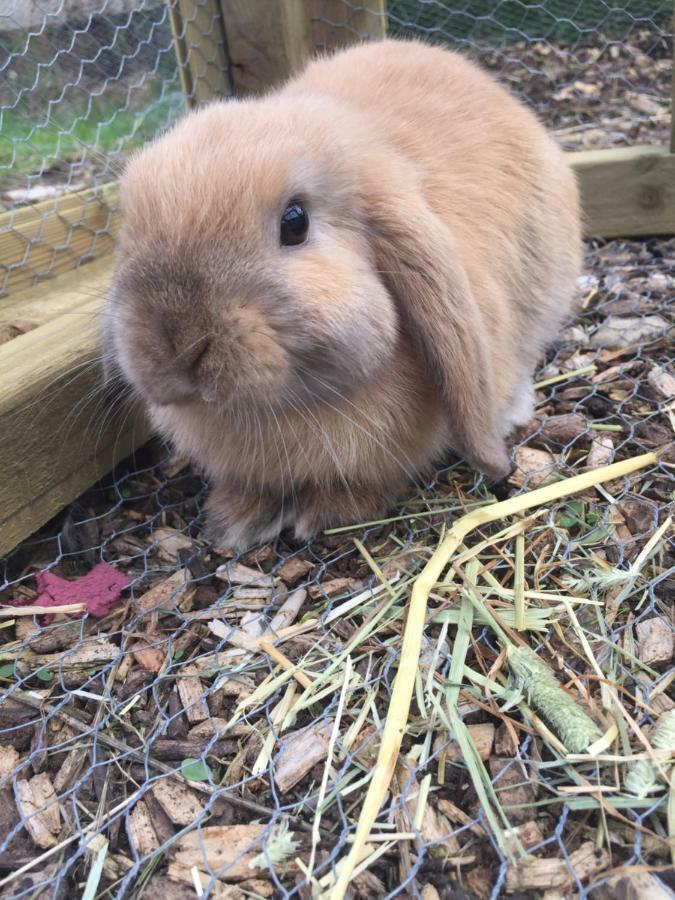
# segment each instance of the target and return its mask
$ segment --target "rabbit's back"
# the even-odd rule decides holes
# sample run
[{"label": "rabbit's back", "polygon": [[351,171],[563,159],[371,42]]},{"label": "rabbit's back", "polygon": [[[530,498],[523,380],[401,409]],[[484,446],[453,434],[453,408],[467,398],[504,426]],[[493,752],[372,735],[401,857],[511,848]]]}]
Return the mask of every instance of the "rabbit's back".
[{"label": "rabbit's back", "polygon": [[506,222],[518,213],[534,188],[559,167],[565,172],[563,190],[571,183],[559,149],[532,112],[479,67],[460,54],[414,41],[389,40],[376,43],[362,44],[332,56],[316,60],[286,86],[285,92],[316,92],[336,98],[364,112],[371,126],[380,131],[380,137],[418,165],[418,172],[427,189],[428,202],[443,216],[466,214],[468,202],[477,217],[486,212],[484,224]]}]

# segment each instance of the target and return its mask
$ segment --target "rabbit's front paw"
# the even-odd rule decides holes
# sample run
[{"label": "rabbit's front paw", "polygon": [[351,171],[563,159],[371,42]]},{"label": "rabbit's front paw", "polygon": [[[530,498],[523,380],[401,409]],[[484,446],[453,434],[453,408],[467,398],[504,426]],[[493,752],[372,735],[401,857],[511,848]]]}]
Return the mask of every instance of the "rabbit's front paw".
[{"label": "rabbit's front paw", "polygon": [[285,510],[281,498],[263,491],[257,493],[244,491],[230,486],[217,486],[212,489],[206,504],[207,519],[202,534],[203,539],[216,546],[237,551],[245,550],[254,545],[267,543],[275,539],[284,527],[289,516],[290,510]]},{"label": "rabbit's front paw", "polygon": [[394,505],[404,486],[398,491],[396,486],[386,490],[355,485],[350,487],[328,490],[319,487],[305,488],[300,495],[293,528],[296,540],[304,542],[326,529],[343,525],[358,524],[383,517]]}]

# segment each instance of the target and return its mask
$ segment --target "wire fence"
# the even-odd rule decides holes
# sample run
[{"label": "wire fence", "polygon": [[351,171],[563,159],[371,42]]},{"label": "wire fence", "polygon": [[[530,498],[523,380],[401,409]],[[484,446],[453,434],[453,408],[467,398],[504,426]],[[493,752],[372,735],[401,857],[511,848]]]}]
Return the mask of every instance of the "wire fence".
[{"label": "wire fence", "polygon": [[[27,285],[110,252],[117,207],[111,187],[129,153],[174,122],[194,98],[194,85],[186,85],[180,74],[207,45],[212,56],[224,57],[220,18],[204,0],[194,3],[187,16],[180,15],[180,0],[169,3],[152,0],[63,0],[45,5],[29,0],[1,0],[0,5],[0,213],[4,212],[0,235],[6,252],[0,262],[0,296],[18,284]],[[59,213],[58,226],[25,228],[27,206],[37,204],[44,223]],[[77,191],[77,213],[71,214],[68,197]],[[176,43],[184,47],[184,66],[178,65]]]},{"label": "wire fence", "polygon": [[[510,89],[530,103],[566,149],[575,150],[667,142],[669,137],[669,109],[671,93],[673,8],[669,0],[580,0],[572,4],[564,0],[464,0],[450,3],[439,0],[389,0],[386,8],[389,34],[438,42],[467,52],[494,72]],[[318,2],[317,18],[330,24],[335,32],[364,33],[376,18],[375,11],[365,18],[360,4]]]},{"label": "wire fence", "polygon": [[[389,702],[409,584],[438,541],[442,525],[490,496],[484,483],[459,464],[438,473],[433,485],[402,508],[396,521],[316,540],[302,547],[283,540],[236,557],[200,541],[205,483],[162,448],[148,448],[79,500],[58,520],[4,561],[1,599],[16,605],[83,599],[57,589],[84,577],[86,601],[101,597],[95,567],[105,561],[130,584],[130,592],[87,618],[28,616],[4,620],[0,673],[4,686],[0,712],[0,860],[10,897],[71,896],[100,864],[97,896],[191,896],[196,879],[203,896],[218,896],[232,881],[257,896],[305,896],[304,877],[294,858],[308,859],[329,737],[336,720],[346,656],[353,657],[354,677],[331,760],[314,875],[324,878],[344,854]],[[666,446],[672,440],[673,288],[675,281],[675,241],[591,247],[580,291],[590,301],[542,370],[537,420],[515,445],[518,468],[509,492],[531,489],[551,467],[559,475]],[[672,455],[643,473],[554,506],[527,534],[526,582],[546,593],[575,578],[579,594],[603,605],[579,608],[579,620],[604,678],[631,698],[630,714],[643,729],[672,707],[673,597],[675,593],[675,538],[665,530],[650,559],[633,579],[631,567],[673,507]],[[397,844],[357,882],[357,896],[394,896],[405,889],[418,896],[422,886],[483,887],[483,896],[537,888],[536,872],[514,881],[507,853],[498,846],[448,727],[422,692],[416,700],[393,792],[378,824],[381,831],[415,835],[412,851]],[[603,814],[556,789],[569,781],[569,766],[529,732],[508,733],[516,719],[507,707],[466,686],[459,709],[483,753],[507,819],[570,896],[601,896],[609,855],[600,851],[582,864]],[[620,811],[609,838],[615,865],[667,865],[664,793],[629,799],[617,781],[611,801]],[[303,694],[266,653],[246,647],[270,626],[279,635],[288,601],[299,602],[304,627],[277,646],[304,674],[324,684],[286,721],[284,716]],[[571,634],[548,624],[543,603],[543,632],[532,632],[533,647],[562,666],[558,677],[586,685],[584,696],[598,706],[598,688]],[[421,673],[434,669],[441,689],[450,672],[452,627],[442,625],[447,601],[435,600],[423,650]],[[502,585],[512,584],[513,541],[480,560]],[[487,673],[500,651],[489,628],[476,631],[472,665]],[[393,598],[386,595],[352,540],[356,535],[395,584]],[[594,761],[577,766],[580,777],[611,790],[610,773]],[[435,784],[423,821],[414,815],[421,783],[430,776]],[[278,858],[286,829],[294,843]],[[32,866],[21,878],[12,875],[23,864]]]},{"label": "wire fence", "polygon": [[[165,447],[144,448],[1,563],[0,601],[13,604],[0,625],[0,889],[6,897],[70,897],[309,896],[309,859],[319,888],[347,852],[391,695],[410,584],[449,523],[492,495],[486,483],[455,461],[384,523],[326,536],[302,546],[281,540],[236,556],[200,540],[205,483]],[[526,492],[545,478],[659,449],[665,454],[645,471],[552,506],[526,533],[523,579],[532,591],[528,641],[604,725],[616,722],[620,755],[641,751],[628,720],[604,705],[603,684],[612,686],[630,719],[645,732],[673,708],[672,686],[675,536],[667,524],[673,505],[675,239],[588,245],[579,310],[539,373],[537,419],[516,438],[514,475],[502,493]],[[614,761],[566,761],[522,713],[523,692],[485,692],[478,680],[463,682],[459,710],[497,795],[491,807],[504,815],[529,853],[524,867],[511,864],[508,826],[495,827],[447,720],[445,689],[451,669],[457,593],[450,588],[433,598],[411,718],[390,794],[376,826],[382,855],[354,880],[354,896],[497,897],[506,894],[612,897],[633,883],[621,867],[647,867],[659,873],[647,889],[674,890],[663,789],[631,796]],[[1,130],[14,160],[3,169],[14,190],[45,186],[50,165],[57,168],[52,184],[96,186],[110,180],[129,149],[180,114],[185,104],[165,5],[110,0],[86,5],[86,19],[64,4],[33,22],[24,3],[0,4],[0,17],[25,33],[5,62],[2,105],[25,131]],[[643,94],[666,110],[667,4],[564,4],[400,2],[389,3],[390,29],[467,45],[535,104],[570,145],[596,127],[610,144],[662,138],[660,117],[633,109],[626,98]],[[517,537],[494,543],[497,527],[480,531],[482,585],[513,590]],[[500,667],[500,646],[491,628],[476,625],[466,664],[479,680]],[[31,606],[83,602],[90,614],[31,613]],[[297,670],[292,675],[255,641],[268,635]],[[556,596],[589,600],[576,606],[577,629]],[[592,102],[580,83],[601,91]],[[54,255],[34,276],[52,272]],[[95,235],[82,260],[98,251]],[[18,215],[23,200],[5,202]],[[614,106],[604,102],[609,80]],[[373,574],[370,556],[387,581]]]},{"label": "wire fence", "polygon": [[[219,13],[209,0],[191,3],[186,14],[183,0],[54,0],[46,6],[33,0],[1,0],[0,7],[0,204],[3,257],[0,261],[0,296],[15,287],[30,284],[110,252],[117,207],[109,185],[120,171],[129,152],[172,123],[196,97],[195,87],[183,78],[193,59],[206,53],[205,65],[226,59]],[[580,0],[572,7],[563,0],[545,0],[535,3],[518,0],[464,0],[461,4],[434,0],[391,0],[387,9],[389,33],[443,42],[470,52],[533,106],[569,150],[667,142],[672,50],[672,6],[669,0]],[[378,14],[357,3],[315,0],[312,7],[319,49],[369,34]],[[37,204],[44,223],[58,212],[58,225],[26,227],[26,206]],[[66,199],[73,191],[80,192],[74,213]],[[177,63],[177,45],[184,58]]]},{"label": "wire fence", "polygon": [[[299,591],[305,618],[319,621],[278,646],[314,680],[351,653],[356,673],[332,759],[314,876],[324,877],[343,854],[389,698],[400,645],[400,625],[411,579],[437,542],[441,526],[488,497],[486,486],[459,464],[438,473],[433,485],[402,508],[396,521],[296,546],[283,541],[234,557],[199,540],[206,485],[163,448],[150,448],[91,491],[42,534],[18,548],[5,562],[2,599],[30,604],[64,596],[40,579],[48,572],[73,582],[106,561],[130,581],[130,599],[111,604],[105,618],[21,617],[3,631],[0,751],[4,800],[0,822],[0,865],[10,880],[18,865],[40,862],[8,884],[9,896],[68,896],[89,877],[105,840],[98,896],[191,896],[195,880],[208,897],[233,881],[258,896],[304,896],[303,875],[292,859],[308,857],[328,740],[337,715],[342,670],[286,723],[284,713],[302,694],[265,653],[247,650],[241,639],[264,632],[287,601]],[[527,490],[549,464],[561,473],[666,446],[672,439],[672,406],[663,377],[672,369],[675,241],[590,247],[580,293],[591,300],[542,370],[537,421],[515,446],[520,472],[510,490]],[[604,676],[636,700],[631,712],[643,729],[670,708],[675,548],[672,530],[665,532],[651,560],[623,599],[591,585],[603,564],[624,576],[673,506],[672,475],[667,460],[645,472],[552,507],[528,536],[526,580],[546,592],[569,578],[588,577],[590,596],[604,602],[599,620],[593,606],[578,613]],[[418,697],[393,793],[380,820],[382,831],[416,834],[412,852],[389,851],[358,883],[358,896],[394,896],[405,888],[418,896],[421,885],[474,889],[478,897],[536,888],[538,880],[513,881],[507,855],[490,836],[486,817],[444,722]],[[592,855],[597,868],[582,866],[584,849],[602,817],[598,811],[556,794],[568,764],[548,752],[538,736],[519,731],[515,745],[509,743],[509,712],[466,690],[459,708],[477,741],[487,740],[487,765],[509,820],[569,896],[601,896],[607,853]],[[663,793],[628,802],[617,785],[620,814],[610,837],[616,864],[654,866],[667,862],[667,844],[657,844],[666,798]],[[570,636],[546,626],[533,642],[542,654],[563,659],[565,678],[582,680],[599,701],[583,659],[565,651]],[[421,658],[446,680],[451,662],[438,601]],[[402,588],[388,599],[352,540],[356,535],[391,578],[397,570]],[[484,562],[502,584],[510,584],[512,541]],[[489,669],[499,650],[489,629],[479,628],[474,655]],[[420,784],[433,775],[433,822],[414,816]],[[289,859],[278,862],[285,828],[294,841]],[[656,630],[667,649],[644,656]],[[599,763],[589,762],[579,769],[593,783]],[[591,366],[598,370],[567,379],[564,374]],[[619,336],[607,349],[607,328]],[[218,847],[238,847],[228,857]]]}]

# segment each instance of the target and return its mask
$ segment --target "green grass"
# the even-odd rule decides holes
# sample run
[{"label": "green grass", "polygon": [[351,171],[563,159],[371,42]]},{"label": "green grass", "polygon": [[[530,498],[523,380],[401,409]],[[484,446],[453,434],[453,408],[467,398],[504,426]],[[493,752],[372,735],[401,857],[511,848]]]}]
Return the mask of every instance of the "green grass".
[{"label": "green grass", "polygon": [[99,153],[108,154],[134,148],[151,138],[161,129],[176,119],[184,111],[184,99],[181,93],[173,92],[164,96],[159,95],[149,100],[145,110],[120,109],[110,101],[98,104],[60,107],[49,121],[28,120],[23,112],[10,109],[0,110],[0,177],[4,168],[13,174],[27,174],[36,173],[59,161],[74,161],[82,158],[87,148],[94,148]]}]

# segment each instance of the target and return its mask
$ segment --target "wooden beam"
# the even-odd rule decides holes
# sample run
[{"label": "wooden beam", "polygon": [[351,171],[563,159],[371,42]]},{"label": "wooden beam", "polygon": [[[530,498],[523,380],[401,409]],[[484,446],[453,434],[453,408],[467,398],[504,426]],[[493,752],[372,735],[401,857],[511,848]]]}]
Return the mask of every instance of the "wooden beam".
[{"label": "wooden beam", "polygon": [[243,95],[261,92],[272,86],[277,85],[299,70],[309,58],[313,50],[310,6],[308,0],[221,0],[229,68],[235,94]]},{"label": "wooden beam", "polygon": [[334,50],[362,40],[385,38],[387,30],[387,0],[360,0],[356,3],[351,0],[311,0],[312,20],[312,35],[315,48],[322,50]]},{"label": "wooden beam", "polygon": [[[81,300],[89,290],[85,267],[81,271],[80,292],[73,294],[73,307],[66,311],[64,296],[60,301],[62,312],[38,327],[0,345],[0,472],[0,556],[28,536],[109,471],[118,462],[149,437],[148,429],[138,412],[125,407],[118,409],[99,395],[101,383],[99,334],[101,298]],[[40,289],[53,290],[53,284]],[[46,294],[42,301],[48,305]]]},{"label": "wooden beam", "polygon": [[117,187],[113,182],[101,187],[65,194],[58,198],[0,213],[0,297],[73,269],[83,262],[105,255],[112,249],[113,234],[118,222],[116,203]]},{"label": "wooden beam", "polygon": [[[108,256],[67,272],[54,279],[44,281],[39,285],[14,292],[0,303],[0,328],[14,324],[23,324],[30,328],[35,328],[62,314],[74,314],[78,306],[83,305],[88,301],[103,296],[109,285],[111,274],[111,256]],[[76,316],[72,315],[73,321],[76,322]]]},{"label": "wooden beam", "polygon": [[224,30],[219,0],[168,0],[169,16],[179,68],[181,83],[188,105],[193,106],[213,98],[231,94],[231,84],[228,72]]},{"label": "wooden beam", "polygon": [[[82,262],[108,256],[120,218],[117,209],[116,184],[111,183],[100,188],[77,192],[31,206],[0,214],[0,298],[67,272],[77,271]],[[569,158],[579,177],[588,235],[605,237],[675,233],[674,196],[675,192],[674,157],[666,148],[648,146],[569,153]]]},{"label": "wooden beam", "polygon": [[569,154],[570,161],[578,177],[585,220],[585,232],[586,236],[603,238],[675,234],[675,155],[666,148],[645,146],[628,148],[578,152]]}]

